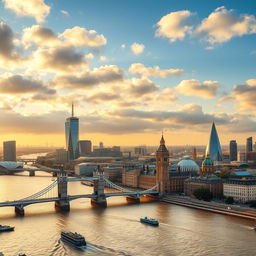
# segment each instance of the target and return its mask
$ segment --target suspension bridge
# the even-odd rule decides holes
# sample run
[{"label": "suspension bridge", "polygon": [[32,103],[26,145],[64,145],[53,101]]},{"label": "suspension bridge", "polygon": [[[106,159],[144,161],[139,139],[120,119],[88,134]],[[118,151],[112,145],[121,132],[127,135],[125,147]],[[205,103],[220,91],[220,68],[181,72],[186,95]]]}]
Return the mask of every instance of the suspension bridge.
[{"label": "suspension bridge", "polygon": [[[60,209],[68,211],[70,208],[70,201],[78,199],[85,198],[91,199],[92,205],[107,207],[107,198],[112,197],[121,196],[125,196],[128,201],[139,202],[141,196],[145,195],[158,196],[159,192],[158,189],[159,185],[157,184],[151,188],[141,191],[131,191],[116,184],[105,178],[102,170],[98,168],[93,177],[73,178],[69,178],[65,171],[60,171],[58,174],[57,179],[53,181],[50,185],[35,193],[22,199],[10,201],[0,202],[0,207],[15,207],[15,211],[17,215],[24,216],[24,207],[34,204],[44,203],[51,202],[55,202],[55,207]],[[90,194],[68,195],[67,186],[68,182],[74,182],[77,181],[89,181],[94,183],[93,192]],[[105,187],[112,188],[118,192],[105,193],[104,189]]]}]

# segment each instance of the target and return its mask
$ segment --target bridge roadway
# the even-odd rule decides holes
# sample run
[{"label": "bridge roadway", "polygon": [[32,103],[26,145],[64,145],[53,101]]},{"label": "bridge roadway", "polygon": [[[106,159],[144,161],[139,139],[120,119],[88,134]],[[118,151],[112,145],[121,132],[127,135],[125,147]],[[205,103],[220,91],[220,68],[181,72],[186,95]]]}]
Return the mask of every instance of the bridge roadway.
[{"label": "bridge roadway", "polygon": [[[51,198],[44,198],[34,199],[22,200],[8,201],[4,202],[0,202],[0,207],[13,207],[18,206],[18,207],[22,206],[23,207],[33,204],[41,203],[52,202],[60,201],[60,198],[58,197],[53,197]],[[150,191],[143,193],[142,191],[142,193],[134,191],[131,191],[127,192],[107,193],[105,193],[106,198],[116,196],[128,196],[139,197],[146,194],[157,195],[158,195],[158,191]],[[96,199],[97,197],[97,195],[93,194],[86,194],[82,195],[72,195],[67,197],[66,199],[69,201],[76,200],[76,199],[85,198]]]}]

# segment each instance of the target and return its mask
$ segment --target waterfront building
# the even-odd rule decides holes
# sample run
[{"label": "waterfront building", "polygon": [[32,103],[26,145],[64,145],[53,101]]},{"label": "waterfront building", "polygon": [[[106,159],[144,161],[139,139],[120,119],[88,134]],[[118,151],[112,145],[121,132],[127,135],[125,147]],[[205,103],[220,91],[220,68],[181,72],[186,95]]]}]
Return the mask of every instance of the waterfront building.
[{"label": "waterfront building", "polygon": [[92,153],[92,144],[90,140],[79,140],[79,156],[84,156],[88,155]]},{"label": "waterfront building", "polygon": [[75,165],[74,170],[75,170],[75,174],[79,176],[92,176],[95,169],[97,168],[98,164],[94,162],[83,162],[85,163],[80,163]]},{"label": "waterfront building", "polygon": [[67,148],[69,160],[73,160],[78,158],[79,156],[79,149],[78,145],[79,135],[79,119],[76,117],[74,117],[74,106],[72,102],[72,113],[71,117],[67,118],[65,124],[66,145],[66,150]]},{"label": "waterfront building", "polygon": [[98,157],[118,157],[118,158],[122,157],[122,153],[119,148],[117,151],[117,149],[113,147],[111,148],[100,148],[94,149],[94,150],[91,154],[91,156]]},{"label": "waterfront building", "polygon": [[217,131],[215,125],[215,124],[213,121],[212,125],[209,142],[207,146],[205,154],[206,156],[209,155],[211,159],[215,162],[221,161],[223,160],[222,155],[222,153],[221,148]]},{"label": "waterfront building", "polygon": [[3,142],[3,160],[6,161],[11,161],[15,162],[16,160],[16,141],[7,141]]},{"label": "waterfront building", "polygon": [[104,148],[103,142],[99,142],[99,147],[100,149]]},{"label": "waterfront building", "polygon": [[231,140],[229,146],[229,155],[230,161],[237,161],[237,144],[236,140]]},{"label": "waterfront building", "polygon": [[[226,180],[224,184],[223,185],[223,192],[224,196],[229,197],[233,197],[235,201],[245,203],[252,200],[256,200],[256,180],[254,177],[252,180],[250,173],[247,176],[250,178],[246,178],[245,174],[248,172],[240,172],[243,177],[241,178],[233,178]],[[241,175],[236,175],[239,176]]]},{"label": "waterfront building", "polygon": [[199,172],[200,169],[196,162],[192,161],[189,156],[184,156],[181,161],[179,161],[177,165],[178,171],[183,172]]},{"label": "waterfront building", "polygon": [[64,149],[56,149],[55,155],[56,154],[55,160],[57,164],[63,164],[68,162],[68,151]]},{"label": "waterfront building", "polygon": [[207,175],[209,176],[199,177],[191,177],[185,180],[184,185],[184,191],[185,195],[193,197],[195,196],[193,194],[196,189],[203,188],[209,189],[209,190],[212,194],[214,198],[221,198],[223,195],[223,184],[222,179],[214,175]]}]

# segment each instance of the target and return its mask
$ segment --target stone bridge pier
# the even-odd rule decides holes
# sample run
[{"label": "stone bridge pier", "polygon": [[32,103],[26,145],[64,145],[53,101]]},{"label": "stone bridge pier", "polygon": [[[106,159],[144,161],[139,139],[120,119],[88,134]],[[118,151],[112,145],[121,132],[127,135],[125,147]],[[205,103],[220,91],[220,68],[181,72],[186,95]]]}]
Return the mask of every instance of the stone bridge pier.
[{"label": "stone bridge pier", "polygon": [[104,191],[104,173],[102,169],[101,169],[99,165],[97,169],[94,173],[94,176],[96,176],[100,179],[94,181],[94,194],[96,197],[95,199],[91,199],[91,204],[95,206],[106,207],[107,207],[107,202],[106,197]]},{"label": "stone bridge pier", "polygon": [[60,210],[65,211],[69,211],[70,209],[70,204],[68,199],[67,190],[67,183],[68,183],[67,179],[68,177],[66,172],[62,169],[58,174],[57,178],[58,184],[58,193],[59,201],[56,201],[55,203],[55,207]]},{"label": "stone bridge pier", "polygon": [[24,212],[25,214],[23,206],[15,206],[15,212],[17,216],[24,216]]}]

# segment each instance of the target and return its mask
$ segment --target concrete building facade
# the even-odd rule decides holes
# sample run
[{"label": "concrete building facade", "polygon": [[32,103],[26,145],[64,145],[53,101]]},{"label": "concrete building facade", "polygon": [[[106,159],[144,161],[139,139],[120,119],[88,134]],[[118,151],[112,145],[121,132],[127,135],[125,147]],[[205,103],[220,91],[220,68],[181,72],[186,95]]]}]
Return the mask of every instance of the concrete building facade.
[{"label": "concrete building facade", "polygon": [[16,162],[16,141],[6,141],[4,142],[3,143],[3,160],[6,161],[11,161]]}]

